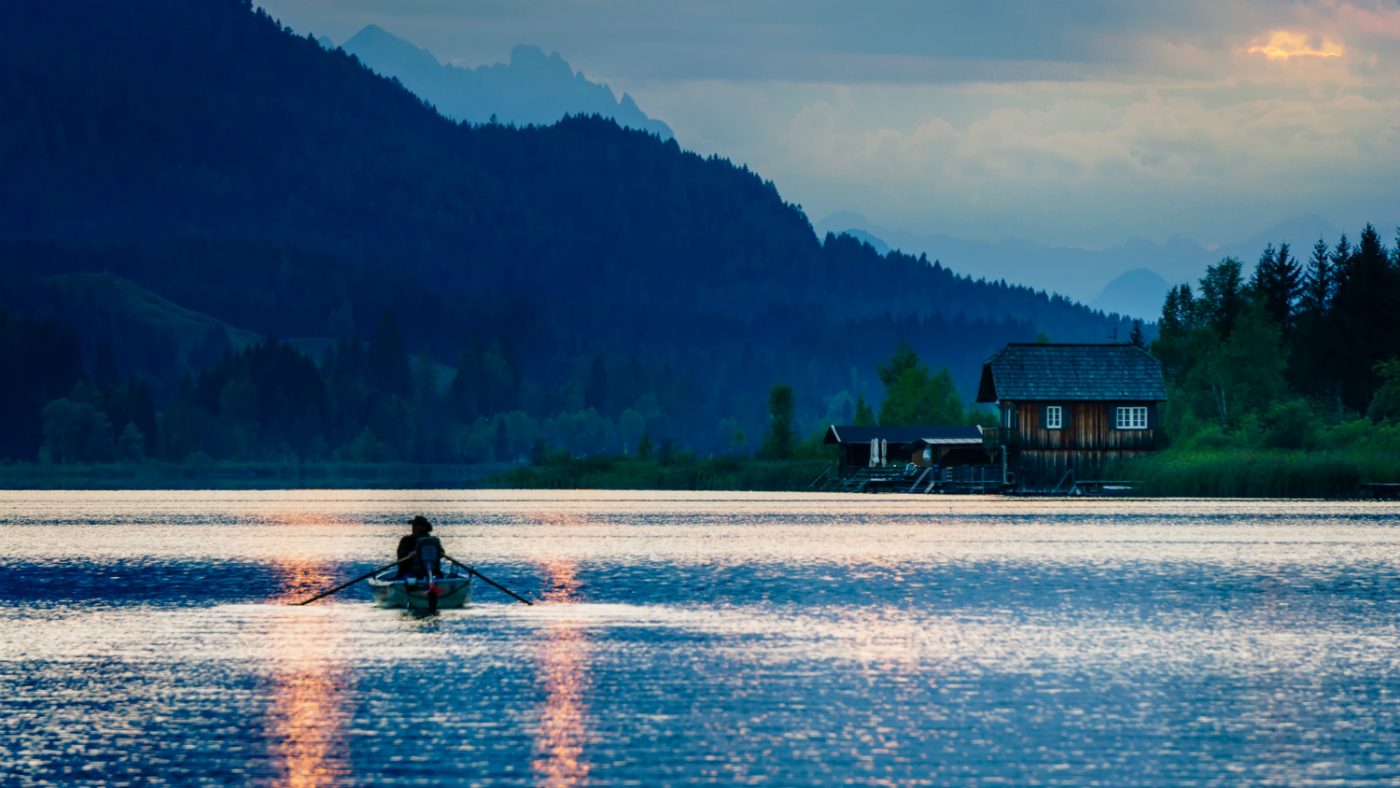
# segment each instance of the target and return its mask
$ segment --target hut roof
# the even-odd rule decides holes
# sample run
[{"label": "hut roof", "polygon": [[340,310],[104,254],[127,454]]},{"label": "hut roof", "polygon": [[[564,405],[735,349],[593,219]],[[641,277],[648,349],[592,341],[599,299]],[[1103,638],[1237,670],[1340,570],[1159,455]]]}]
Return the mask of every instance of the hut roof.
[{"label": "hut roof", "polygon": [[852,426],[830,425],[823,440],[827,444],[842,444],[867,443],[876,438],[884,440],[891,444],[902,444],[927,443],[933,445],[982,445],[982,429],[977,426]]},{"label": "hut roof", "polygon": [[1144,350],[1130,344],[1068,344],[1012,343],[999,351],[984,363],[978,394],[978,402],[1013,401],[1162,401],[1166,399],[1160,363]]}]

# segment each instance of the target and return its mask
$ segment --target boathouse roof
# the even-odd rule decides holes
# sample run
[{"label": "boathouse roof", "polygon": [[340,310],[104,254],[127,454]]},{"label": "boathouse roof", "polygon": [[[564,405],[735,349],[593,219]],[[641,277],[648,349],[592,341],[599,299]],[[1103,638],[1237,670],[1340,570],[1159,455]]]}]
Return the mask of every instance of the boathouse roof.
[{"label": "boathouse roof", "polygon": [[982,429],[977,426],[855,426],[830,425],[824,438],[825,444],[845,444],[868,443],[874,439],[882,439],[891,444],[905,444],[926,443],[932,445],[982,445]]},{"label": "boathouse roof", "polygon": [[1012,343],[1000,350],[984,363],[978,393],[978,402],[1015,401],[1162,401],[1166,399],[1160,363],[1143,349],[1131,344],[1064,344]]}]

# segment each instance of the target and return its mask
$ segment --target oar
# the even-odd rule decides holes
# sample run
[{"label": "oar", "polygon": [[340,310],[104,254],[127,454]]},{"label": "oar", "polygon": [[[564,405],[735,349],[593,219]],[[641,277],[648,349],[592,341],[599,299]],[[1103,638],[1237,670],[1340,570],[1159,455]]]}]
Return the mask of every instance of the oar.
[{"label": "oar", "polygon": [[511,590],[493,580],[471,567],[464,564],[446,555],[442,556],[452,563],[466,570],[470,573],[480,578],[484,581],[518,600],[528,605],[534,605],[531,601]]},{"label": "oar", "polygon": [[331,595],[348,587],[410,559],[414,556],[409,555],[371,571],[363,575],[303,601],[294,603],[296,605],[305,605]]}]

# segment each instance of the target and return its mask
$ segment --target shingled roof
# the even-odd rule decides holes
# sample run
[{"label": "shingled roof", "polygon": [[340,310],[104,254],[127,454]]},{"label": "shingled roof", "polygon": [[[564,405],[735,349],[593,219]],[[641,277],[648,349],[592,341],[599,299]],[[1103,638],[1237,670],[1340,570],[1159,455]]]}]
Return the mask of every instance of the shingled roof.
[{"label": "shingled roof", "polygon": [[1162,401],[1166,399],[1160,363],[1144,350],[1130,344],[1028,344],[1012,343],[996,353],[984,363],[977,402],[1017,401]]}]

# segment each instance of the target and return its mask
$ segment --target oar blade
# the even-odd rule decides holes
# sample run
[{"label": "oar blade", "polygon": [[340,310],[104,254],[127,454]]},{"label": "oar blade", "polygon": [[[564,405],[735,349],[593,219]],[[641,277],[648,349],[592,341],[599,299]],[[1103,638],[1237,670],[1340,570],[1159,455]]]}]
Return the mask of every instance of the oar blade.
[{"label": "oar blade", "polygon": [[292,603],[296,606],[304,606],[323,598],[327,597],[379,573],[387,570],[407,560],[413,556],[406,556],[369,572],[354,579],[299,602]]},{"label": "oar blade", "polygon": [[464,564],[448,556],[444,555],[445,558],[454,564],[466,570],[471,574],[475,576],[519,601],[531,606],[533,606],[533,602],[501,584],[493,580],[474,568]]}]

